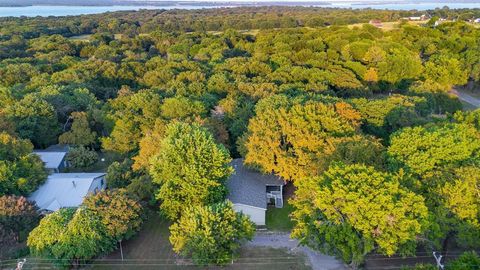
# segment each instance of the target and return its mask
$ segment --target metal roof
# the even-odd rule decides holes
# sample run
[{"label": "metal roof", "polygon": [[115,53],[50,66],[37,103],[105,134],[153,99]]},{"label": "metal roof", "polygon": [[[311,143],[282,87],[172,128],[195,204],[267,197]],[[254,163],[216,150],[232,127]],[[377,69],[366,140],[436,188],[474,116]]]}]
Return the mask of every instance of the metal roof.
[{"label": "metal roof", "polygon": [[40,151],[34,151],[33,153],[39,156],[41,160],[45,163],[45,167],[48,169],[58,169],[65,156],[68,152],[60,152]]},{"label": "metal roof", "polygon": [[227,182],[229,193],[228,198],[234,203],[248,205],[265,209],[267,208],[266,187],[267,185],[278,186],[283,185],[284,181],[279,177],[272,174],[264,174],[243,166],[243,159],[234,159],[231,163],[235,170],[233,174]]},{"label": "metal roof", "polygon": [[32,193],[28,200],[35,201],[39,208],[51,211],[55,211],[63,207],[77,207],[82,203],[84,198],[87,194],[94,180],[105,175],[105,173],[56,173],[50,175],[45,183]]}]

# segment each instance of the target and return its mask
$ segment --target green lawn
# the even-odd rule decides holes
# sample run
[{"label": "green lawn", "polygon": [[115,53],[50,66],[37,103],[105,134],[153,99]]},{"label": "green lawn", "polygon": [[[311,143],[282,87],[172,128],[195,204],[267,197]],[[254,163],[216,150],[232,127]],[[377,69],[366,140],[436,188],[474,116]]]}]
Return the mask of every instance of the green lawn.
[{"label": "green lawn", "polygon": [[293,221],[288,217],[293,210],[293,206],[288,203],[288,201],[284,201],[284,207],[282,208],[268,207],[266,214],[266,225],[268,230],[279,231],[291,231],[294,225]]},{"label": "green lawn", "polygon": [[301,254],[290,254],[286,249],[279,249],[255,247],[246,247],[241,249],[239,258],[235,260],[235,262],[224,267],[197,267],[192,265],[190,260],[182,258],[174,253],[168,239],[169,235],[168,227],[169,223],[164,220],[156,213],[151,213],[149,220],[145,223],[142,229],[137,236],[132,239],[123,242],[124,263],[120,259],[120,253],[118,250],[111,254],[103,258],[95,260],[91,266],[95,269],[192,269],[228,269],[239,270],[248,269],[297,270],[305,270],[310,269],[305,263],[306,258]]}]

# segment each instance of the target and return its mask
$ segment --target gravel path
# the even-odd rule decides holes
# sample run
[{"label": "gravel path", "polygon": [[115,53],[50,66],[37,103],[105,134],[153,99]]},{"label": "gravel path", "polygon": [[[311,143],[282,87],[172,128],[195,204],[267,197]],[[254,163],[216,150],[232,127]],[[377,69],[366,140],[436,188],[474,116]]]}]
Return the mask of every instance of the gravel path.
[{"label": "gravel path", "polygon": [[347,269],[343,264],[343,263],[333,257],[322,254],[307,247],[299,246],[297,239],[291,239],[288,233],[264,232],[257,232],[257,233],[253,240],[246,245],[257,246],[277,248],[286,248],[292,251],[297,251],[299,250],[304,253],[307,257],[313,270],[342,270]]}]

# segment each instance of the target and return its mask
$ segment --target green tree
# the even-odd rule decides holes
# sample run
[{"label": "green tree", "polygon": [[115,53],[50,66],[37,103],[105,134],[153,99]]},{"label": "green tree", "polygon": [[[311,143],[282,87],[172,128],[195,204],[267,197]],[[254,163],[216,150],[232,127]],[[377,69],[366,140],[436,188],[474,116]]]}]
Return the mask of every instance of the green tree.
[{"label": "green tree", "polygon": [[136,175],[132,170],[131,165],[132,167],[132,162],[130,159],[126,159],[121,162],[116,161],[111,164],[108,168],[106,178],[108,188],[124,188],[130,184],[133,179]]},{"label": "green tree", "polygon": [[476,167],[464,167],[456,170],[455,175],[456,176],[454,180],[446,183],[443,188],[442,193],[446,201],[446,205],[459,219],[464,220],[480,230],[480,168]]},{"label": "green tree", "polygon": [[364,260],[366,255],[374,250],[387,255],[392,255],[397,252],[408,253],[414,253],[416,237],[422,233],[425,227],[428,211],[423,198],[400,186],[399,176],[377,171],[372,167],[357,164],[351,165],[340,165],[331,166],[325,173],[318,177],[307,178],[298,183],[296,194],[293,204],[295,209],[292,215],[296,225],[291,235],[299,239],[301,243],[331,254],[337,255],[356,269]]},{"label": "green tree", "polygon": [[40,224],[34,229],[30,233],[27,240],[27,244],[31,252],[35,255],[48,257],[52,258],[54,256],[52,248],[58,241],[59,236],[65,231],[66,227],[72,218],[76,210],[72,208],[64,208],[57,211],[47,215],[40,220]]},{"label": "green tree", "polygon": [[422,64],[419,56],[405,49],[404,50],[394,49],[391,54],[388,54],[385,59],[385,61],[379,62],[378,67],[380,80],[385,81],[393,85],[399,85],[404,82],[412,81],[418,78],[422,71]]},{"label": "green tree", "polygon": [[117,98],[109,101],[107,113],[107,117],[113,124],[113,129],[108,137],[102,138],[102,145],[104,149],[118,152],[124,154],[136,151],[140,140],[144,131],[148,130],[155,125],[155,121],[161,116],[161,109],[162,99],[158,92],[153,90],[142,90],[134,94],[128,90],[119,94]]},{"label": "green tree", "polygon": [[70,131],[64,133],[59,136],[59,143],[64,144],[69,144],[77,146],[90,146],[94,144],[96,139],[96,133],[91,131],[86,112],[74,112],[70,115],[73,121]]},{"label": "green tree", "polygon": [[351,100],[352,105],[360,112],[362,119],[362,130],[367,133],[387,140],[390,134],[403,127],[417,125],[423,123],[428,110],[427,100],[425,98],[417,97],[411,97],[399,95],[393,95],[383,99],[373,99],[360,98]]},{"label": "green tree", "polygon": [[113,238],[109,236],[105,227],[101,222],[101,218],[93,214],[89,211],[85,209],[79,208],[68,223],[61,234],[57,236],[57,241],[52,247],[52,253],[55,259],[62,259],[64,265],[72,264],[75,266],[85,262],[90,259],[113,250],[116,244]]},{"label": "green tree", "polygon": [[94,151],[81,146],[78,147],[70,148],[66,158],[72,168],[86,168],[91,166],[97,162],[98,158],[98,154]]},{"label": "green tree", "polygon": [[34,229],[28,237],[27,244],[33,254],[44,257],[55,259],[55,263],[61,266],[66,267],[73,265],[77,266],[98,255],[111,251],[116,246],[116,240],[109,236],[105,227],[98,216],[92,214],[89,210],[67,208],[69,209],[61,209],[53,213],[49,214],[41,220],[39,226]]},{"label": "green tree", "polygon": [[124,189],[110,191],[110,190],[102,191],[96,194],[86,197],[83,204],[90,214],[98,216],[105,227],[108,235],[117,240],[128,239],[135,234],[139,230],[142,223],[142,208],[139,203],[128,196]]},{"label": "green tree", "polygon": [[5,109],[5,113],[11,120],[15,124],[17,132],[21,138],[29,139],[36,147],[45,147],[55,143],[58,134],[60,129],[54,108],[46,101],[33,95],[27,95],[21,100],[6,108]]},{"label": "green tree", "polygon": [[428,91],[437,92],[446,92],[450,91],[453,85],[463,85],[467,83],[468,74],[467,73],[459,60],[453,58],[449,58],[445,55],[441,55],[437,57],[432,57],[425,65],[425,70],[424,74],[425,80],[421,85],[420,88]]},{"label": "green tree", "polygon": [[425,126],[410,128],[406,128],[394,134],[391,138],[391,142],[388,151],[390,162],[393,168],[403,167],[411,172],[424,177],[431,176],[439,170],[445,170],[449,168],[454,168],[464,164],[477,164],[480,160],[478,155],[480,147],[480,134],[475,128],[465,124],[447,124],[439,126]]},{"label": "green tree", "polygon": [[32,154],[33,146],[28,140],[18,139],[6,133],[2,132],[0,136],[0,195],[11,194],[26,195],[33,191],[46,180],[47,174],[43,163],[37,155]]},{"label": "green tree", "polygon": [[194,262],[199,265],[209,265],[211,264],[224,265],[230,262],[237,256],[237,252],[242,242],[253,238],[255,228],[253,223],[246,216],[241,213],[236,213],[231,202],[224,202],[206,206],[197,205],[186,209],[183,213],[179,220],[170,227],[170,238],[174,251],[185,256],[191,256]]},{"label": "green tree", "polygon": [[187,206],[194,205],[198,205],[209,204],[221,201],[225,198],[227,191],[224,184],[227,179],[233,170],[228,164],[231,160],[228,151],[221,145],[216,144],[211,134],[197,124],[175,123],[171,123],[166,130],[165,137],[162,141],[159,153],[151,159],[150,173],[154,182],[161,185],[156,197],[161,200],[161,209],[169,218],[174,219],[178,217]]}]

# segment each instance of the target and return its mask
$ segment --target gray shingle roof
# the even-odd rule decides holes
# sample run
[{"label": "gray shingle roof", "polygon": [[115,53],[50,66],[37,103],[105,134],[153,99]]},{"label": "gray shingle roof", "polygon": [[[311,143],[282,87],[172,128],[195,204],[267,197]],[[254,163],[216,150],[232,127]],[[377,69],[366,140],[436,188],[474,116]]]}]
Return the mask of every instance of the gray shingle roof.
[{"label": "gray shingle roof", "polygon": [[229,191],[228,199],[234,203],[238,203],[257,207],[267,209],[266,188],[267,185],[283,185],[284,181],[279,177],[272,174],[266,175],[248,168],[243,165],[243,159],[234,159],[231,163],[235,171],[227,182],[227,184]]}]

